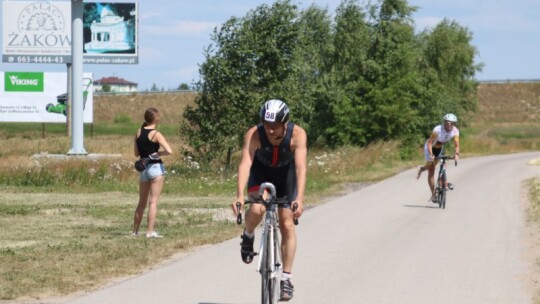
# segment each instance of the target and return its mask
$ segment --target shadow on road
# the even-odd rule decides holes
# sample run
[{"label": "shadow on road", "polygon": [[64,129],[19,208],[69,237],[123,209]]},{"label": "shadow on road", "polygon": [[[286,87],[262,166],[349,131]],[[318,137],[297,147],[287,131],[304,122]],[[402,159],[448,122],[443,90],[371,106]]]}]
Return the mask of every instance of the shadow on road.
[{"label": "shadow on road", "polygon": [[403,205],[403,207],[418,208],[424,208],[435,209],[439,209],[438,205],[432,205],[434,206],[426,205]]}]

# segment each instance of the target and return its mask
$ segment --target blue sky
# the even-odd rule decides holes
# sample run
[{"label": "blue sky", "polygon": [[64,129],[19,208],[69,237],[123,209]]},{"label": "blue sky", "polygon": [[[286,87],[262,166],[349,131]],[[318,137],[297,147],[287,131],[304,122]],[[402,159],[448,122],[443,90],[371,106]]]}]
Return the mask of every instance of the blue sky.
[{"label": "blue sky", "polygon": [[[83,71],[93,73],[95,79],[110,76],[116,76],[139,84],[139,90],[149,89],[155,83],[159,88],[174,89],[181,83],[191,83],[199,78],[197,66],[203,62],[203,49],[211,43],[210,36],[213,29],[228,20],[231,16],[242,17],[250,10],[262,4],[272,4],[273,0],[201,0],[197,1],[175,0],[139,0],[139,65],[108,65],[86,64]],[[417,31],[432,27],[445,18],[453,20],[466,27],[474,34],[472,44],[480,51],[476,60],[485,64],[483,71],[477,74],[477,80],[540,79],[540,17],[540,0],[409,0],[409,4],[419,8],[413,15]],[[37,71],[62,72],[66,70],[65,65],[59,64],[16,64],[0,63],[0,71]],[[312,3],[329,10],[332,15],[341,1],[336,0],[296,1],[302,7],[306,7]],[[118,0],[110,2],[136,2],[130,1]]]}]

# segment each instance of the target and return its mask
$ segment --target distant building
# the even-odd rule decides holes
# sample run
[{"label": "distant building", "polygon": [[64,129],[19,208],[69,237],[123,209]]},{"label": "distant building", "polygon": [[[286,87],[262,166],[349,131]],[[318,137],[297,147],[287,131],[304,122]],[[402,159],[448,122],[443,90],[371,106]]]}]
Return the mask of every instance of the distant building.
[{"label": "distant building", "polygon": [[[117,92],[122,93],[137,92],[137,88],[138,84],[121,78],[115,77],[104,77],[93,82],[94,92]],[[108,90],[107,88],[108,85]]]}]

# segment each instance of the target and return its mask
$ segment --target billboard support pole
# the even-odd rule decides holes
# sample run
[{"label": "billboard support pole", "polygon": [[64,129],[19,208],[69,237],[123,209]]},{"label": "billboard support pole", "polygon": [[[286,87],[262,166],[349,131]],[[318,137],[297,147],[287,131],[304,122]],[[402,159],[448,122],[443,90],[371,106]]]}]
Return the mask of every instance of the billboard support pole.
[{"label": "billboard support pole", "polygon": [[84,155],[88,154],[83,146],[84,137],[83,126],[84,128],[83,112],[84,108],[83,91],[83,0],[71,0],[72,24],[72,41],[71,45],[72,53],[72,57],[71,94],[72,99],[71,102],[71,118],[72,132],[71,141],[72,147],[67,154],[72,155]]},{"label": "billboard support pole", "polygon": [[73,98],[72,97],[71,85],[72,79],[72,74],[71,63],[67,63],[66,65],[67,69],[67,90],[66,111],[66,135],[71,138],[72,132],[71,133],[72,110],[71,112]]}]

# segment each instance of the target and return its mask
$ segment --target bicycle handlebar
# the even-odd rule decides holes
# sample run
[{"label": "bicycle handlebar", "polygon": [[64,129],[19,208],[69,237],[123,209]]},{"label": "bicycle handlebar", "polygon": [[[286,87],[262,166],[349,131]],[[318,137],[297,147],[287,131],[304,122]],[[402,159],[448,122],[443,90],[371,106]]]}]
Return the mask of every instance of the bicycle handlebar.
[{"label": "bicycle handlebar", "polygon": [[[259,193],[259,197],[260,201],[259,200],[255,201],[245,201],[245,204],[250,204],[254,203],[261,202],[266,205],[271,204],[288,204],[289,202],[285,200],[276,200],[276,191],[275,187],[272,183],[266,182],[260,185]],[[241,204],[240,202],[236,202],[237,213],[237,217],[236,221],[238,225],[242,224],[242,215]],[[298,209],[298,205],[295,201],[292,206],[292,211],[293,213]],[[263,195],[267,189],[269,192],[269,197],[263,200]],[[298,225],[298,219],[294,217],[294,225]]]},{"label": "bicycle handlebar", "polygon": [[[296,212],[297,208],[298,208],[298,204],[296,202],[293,204],[292,211],[293,213]],[[299,221],[298,223],[298,218],[293,218],[293,221],[294,225],[298,225]]]},{"label": "bicycle handlebar", "polygon": [[457,160],[455,160],[455,155],[453,156],[439,156],[435,157],[435,159],[439,159],[445,161],[445,160],[454,159],[455,161],[455,166],[457,166]]},{"label": "bicycle handlebar", "polygon": [[241,204],[240,202],[236,202],[237,214],[237,223],[238,225],[242,224],[242,215]]}]

